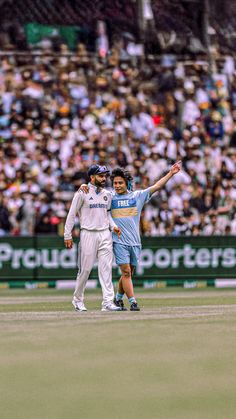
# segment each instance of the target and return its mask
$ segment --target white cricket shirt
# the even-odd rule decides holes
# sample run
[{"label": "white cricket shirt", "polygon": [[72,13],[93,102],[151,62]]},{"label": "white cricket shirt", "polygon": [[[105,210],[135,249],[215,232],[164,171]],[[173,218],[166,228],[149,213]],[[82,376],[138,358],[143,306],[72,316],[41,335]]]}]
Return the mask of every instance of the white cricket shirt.
[{"label": "white cricket shirt", "polygon": [[80,228],[92,231],[100,231],[105,230],[109,228],[112,230],[116,225],[111,216],[110,212],[112,196],[110,192],[102,188],[99,193],[96,192],[97,188],[90,183],[89,186],[89,193],[83,193],[82,191],[76,192],[73,198],[72,202],[66,221],[64,232],[64,239],[68,240],[72,238],[72,232],[74,225],[75,221],[75,217],[78,215],[80,222]]}]

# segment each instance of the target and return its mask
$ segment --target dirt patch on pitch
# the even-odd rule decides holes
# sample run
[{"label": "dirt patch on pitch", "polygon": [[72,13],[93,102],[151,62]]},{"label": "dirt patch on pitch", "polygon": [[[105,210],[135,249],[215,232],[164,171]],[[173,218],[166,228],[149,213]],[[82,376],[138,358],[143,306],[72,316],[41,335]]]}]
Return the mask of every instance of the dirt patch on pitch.
[{"label": "dirt patch on pitch", "polygon": [[210,305],[212,306],[205,305],[203,306],[173,307],[165,307],[154,309],[146,309],[137,313],[128,311],[127,312],[103,313],[99,310],[99,311],[94,310],[82,313],[61,311],[31,312],[20,312],[0,313],[0,320],[2,325],[13,321],[18,324],[22,321],[45,321],[49,322],[52,321],[54,325],[56,321],[72,321],[81,324],[116,321],[126,321],[155,320],[176,319],[199,318],[203,318],[228,315],[236,315],[236,305]]}]

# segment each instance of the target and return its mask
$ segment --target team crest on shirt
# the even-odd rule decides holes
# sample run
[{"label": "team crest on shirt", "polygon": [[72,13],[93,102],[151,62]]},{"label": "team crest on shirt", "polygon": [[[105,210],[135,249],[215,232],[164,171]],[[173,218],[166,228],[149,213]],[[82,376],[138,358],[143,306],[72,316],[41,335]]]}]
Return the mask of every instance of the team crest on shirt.
[{"label": "team crest on shirt", "polygon": [[107,196],[104,196],[103,198],[106,202],[108,200]]}]

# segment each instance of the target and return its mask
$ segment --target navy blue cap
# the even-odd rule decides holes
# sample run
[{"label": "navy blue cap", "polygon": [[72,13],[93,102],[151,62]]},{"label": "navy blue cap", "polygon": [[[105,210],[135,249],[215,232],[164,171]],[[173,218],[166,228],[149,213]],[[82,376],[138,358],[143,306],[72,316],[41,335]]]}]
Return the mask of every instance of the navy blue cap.
[{"label": "navy blue cap", "polygon": [[108,174],[110,173],[106,166],[94,165],[93,165],[89,167],[88,172],[88,176],[102,174]]}]

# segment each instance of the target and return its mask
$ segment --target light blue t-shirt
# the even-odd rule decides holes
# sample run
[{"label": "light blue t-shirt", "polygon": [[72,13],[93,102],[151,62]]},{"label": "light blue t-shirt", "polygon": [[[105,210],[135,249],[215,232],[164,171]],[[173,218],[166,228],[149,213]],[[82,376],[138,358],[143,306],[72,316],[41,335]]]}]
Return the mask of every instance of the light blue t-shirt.
[{"label": "light blue t-shirt", "polygon": [[127,245],[132,246],[141,245],[139,226],[141,212],[144,205],[150,198],[150,188],[143,190],[131,191],[124,195],[120,195],[113,192],[112,197],[111,210],[111,214],[117,226],[121,228],[121,235],[120,240],[113,232],[113,242]]}]

